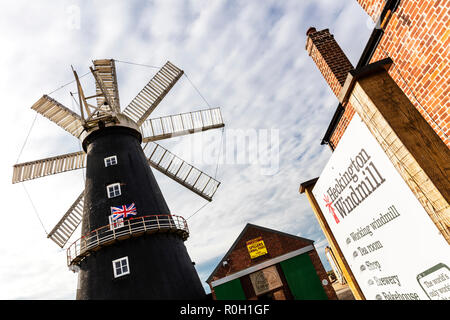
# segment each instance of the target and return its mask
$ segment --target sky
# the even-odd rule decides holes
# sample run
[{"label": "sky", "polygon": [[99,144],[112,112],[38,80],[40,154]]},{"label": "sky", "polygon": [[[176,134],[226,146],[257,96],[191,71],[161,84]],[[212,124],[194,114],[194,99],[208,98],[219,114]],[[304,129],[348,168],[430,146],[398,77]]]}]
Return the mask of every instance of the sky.
[{"label": "sky", "polygon": [[[313,25],[318,30],[328,28],[355,66],[373,28],[371,20],[354,0],[210,1],[157,0],[153,1],[38,1],[5,2],[0,3],[0,38],[3,42],[0,54],[0,87],[3,116],[1,129],[3,155],[0,159],[2,202],[13,208],[3,212],[3,222],[0,227],[0,300],[73,300],[76,294],[77,274],[68,270],[65,251],[45,237],[84,188],[84,170],[71,171],[18,184],[11,183],[14,164],[81,150],[80,141],[29,108],[45,93],[76,112],[77,106],[69,94],[76,91],[71,66],[81,75],[87,72],[94,59],[116,59],[121,107],[126,106],[168,59],[186,73],[150,116],[156,117],[220,106],[226,128],[165,140],[159,144],[222,182],[211,203],[158,172],[153,171],[172,213],[187,218],[190,234],[185,244],[205,289],[209,293],[206,280],[248,222],[313,240],[326,270],[331,270],[323,249],[328,245],[305,195],[298,192],[300,183],[319,176],[331,154],[330,149],[320,143],[337,106],[338,102],[305,49],[306,30]],[[84,91],[93,91],[94,83],[90,75],[82,78]],[[79,228],[69,241],[70,244],[81,236]]]}]

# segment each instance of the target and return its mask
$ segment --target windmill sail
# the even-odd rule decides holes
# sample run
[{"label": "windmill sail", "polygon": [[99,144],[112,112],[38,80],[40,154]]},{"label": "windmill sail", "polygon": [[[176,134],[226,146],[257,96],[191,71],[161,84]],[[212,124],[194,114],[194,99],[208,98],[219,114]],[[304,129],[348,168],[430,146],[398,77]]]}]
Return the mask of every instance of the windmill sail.
[{"label": "windmill sail", "polygon": [[47,237],[54,241],[57,245],[63,248],[80,223],[83,215],[84,197],[84,190],[61,219],[50,232]]},{"label": "windmill sail", "polygon": [[86,154],[82,151],[76,152],[38,160],[14,165],[12,183],[16,183],[41,177],[55,174],[67,171],[83,168],[86,166]]},{"label": "windmill sail", "polygon": [[[99,77],[107,94],[110,98],[113,105],[111,107],[120,113],[120,104],[118,87],[117,82],[117,76],[116,72],[115,63],[113,59],[102,59],[100,60],[95,60],[93,61],[97,76]],[[97,100],[97,107],[101,107],[105,102],[105,98],[103,96],[99,96],[102,94],[102,89],[96,81],[96,94],[98,95]]]},{"label": "windmill sail", "polygon": [[139,127],[153,111],[169,91],[175,84],[183,74],[183,71],[179,69],[168,61],[166,63],[149,82],[138,94],[123,111],[123,113],[137,123]]},{"label": "windmill sail", "polygon": [[148,161],[151,166],[195,193],[207,200],[212,202],[212,198],[220,184],[220,182],[191,165],[186,162],[155,142],[149,142],[144,147],[144,152],[147,157]]},{"label": "windmill sail", "polygon": [[73,135],[78,138],[82,132],[83,128],[80,116],[64,106],[57,101],[46,95],[42,96],[31,108],[42,115],[55,123],[65,130]]},{"label": "windmill sail", "polygon": [[224,126],[219,107],[180,114],[145,120],[140,128],[143,138],[143,142],[155,141],[178,136],[204,131],[211,129],[220,128]]}]

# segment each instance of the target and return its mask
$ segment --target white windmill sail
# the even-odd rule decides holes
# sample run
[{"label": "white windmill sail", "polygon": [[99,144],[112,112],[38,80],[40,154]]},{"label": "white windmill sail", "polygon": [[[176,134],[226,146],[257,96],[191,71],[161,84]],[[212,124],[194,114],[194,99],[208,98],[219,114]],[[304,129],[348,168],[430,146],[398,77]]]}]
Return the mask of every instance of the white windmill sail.
[{"label": "white windmill sail", "polygon": [[160,145],[154,142],[149,142],[144,147],[144,152],[147,157],[148,161],[151,166],[195,193],[207,200],[212,202],[212,198],[220,184],[220,182],[198,169],[188,163],[172,153]]},{"label": "white windmill sail", "polygon": [[208,109],[173,115],[150,119],[144,121],[140,128],[143,138],[143,142],[155,141],[188,134],[205,131],[211,129],[224,127],[223,119],[220,112],[220,108],[211,108],[213,109]]},{"label": "white windmill sail", "polygon": [[81,117],[52,98],[46,95],[42,96],[31,108],[42,115],[58,125],[65,130],[70,133],[74,136],[78,138],[84,129],[82,125]]},{"label": "white windmill sail", "polygon": [[78,226],[81,222],[83,214],[84,198],[84,189],[83,191],[60,220],[50,232],[47,237],[54,241],[57,245],[63,248]]},{"label": "white windmill sail", "polygon": [[78,169],[86,167],[86,154],[82,151],[42,159],[13,165],[13,174],[12,183],[17,183],[45,176]]},{"label": "white windmill sail", "polygon": [[[104,88],[111,99],[113,104],[118,111],[120,111],[120,104],[118,87],[117,82],[117,76],[116,72],[115,63],[113,59],[100,59],[93,61],[96,72],[103,84]],[[97,106],[99,107],[103,105],[105,101],[105,97],[101,96],[102,91],[98,83],[96,81],[96,94],[98,95],[97,100]]]},{"label": "white windmill sail", "polygon": [[[220,184],[217,180],[184,161],[154,141],[224,127],[219,107],[146,120],[149,116],[179,79],[184,72],[168,61],[166,63],[128,105],[122,113],[134,121],[141,132],[143,139],[143,150],[148,160],[149,165],[210,202]],[[116,115],[121,114],[115,64],[113,59],[93,60],[94,68],[90,68],[95,80],[96,87],[95,95],[85,96],[75,70],[73,70],[77,83],[81,116],[77,114],[47,95],[42,96],[31,108],[79,139],[84,130],[88,134],[93,130],[98,129],[103,121],[113,118],[108,124],[113,125],[118,124]],[[86,152],[80,151],[14,165],[12,182],[16,183],[77,169],[86,168]],[[48,235],[62,249],[80,223],[83,215],[84,195],[84,190]],[[86,100],[96,98],[96,106],[90,105]]]},{"label": "white windmill sail", "polygon": [[157,106],[169,91],[175,84],[183,74],[183,71],[178,68],[168,61],[166,63],[148,83],[138,94],[123,111],[123,113],[134,121],[140,126]]}]

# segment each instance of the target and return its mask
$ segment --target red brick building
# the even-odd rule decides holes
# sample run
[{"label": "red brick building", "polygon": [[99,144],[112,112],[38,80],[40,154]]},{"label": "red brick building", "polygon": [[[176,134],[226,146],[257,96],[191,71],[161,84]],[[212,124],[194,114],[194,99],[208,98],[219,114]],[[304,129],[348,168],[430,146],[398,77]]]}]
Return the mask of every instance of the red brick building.
[{"label": "red brick building", "polygon": [[[339,101],[336,111],[322,140],[322,144],[328,144],[333,151],[342,142],[341,146],[346,144],[342,138],[352,119],[363,122],[365,130],[369,131],[379,149],[383,151],[392,166],[410,189],[403,193],[414,195],[419,204],[414,212],[427,215],[438,229],[430,228],[428,235],[438,235],[436,243],[450,243],[450,141],[449,137],[450,121],[450,67],[450,30],[449,26],[450,2],[439,0],[357,0],[375,24],[374,28],[356,66],[352,65],[328,29],[317,31],[313,26],[307,30],[306,49]],[[326,220],[313,192],[315,186],[319,178],[313,179],[301,184],[300,192],[306,194],[320,225],[337,257],[337,261],[357,299],[366,299],[360,287],[348,262],[350,254],[345,257],[332,229]],[[344,138],[355,146],[361,146],[369,140],[346,134]],[[378,203],[384,205],[392,199],[385,193]],[[369,215],[376,211],[373,205],[365,211]],[[417,224],[407,230],[419,230],[423,224]],[[391,195],[396,195],[397,189],[387,187]],[[360,281],[368,293],[370,285]],[[386,248],[391,243],[395,241],[386,240]],[[379,259],[393,255],[393,251]],[[409,210],[407,214],[412,215],[413,211]],[[425,244],[427,239],[420,239]]]},{"label": "red brick building", "polygon": [[[358,0],[358,2],[375,23],[375,27],[356,67],[358,68],[386,58],[392,58],[393,64],[388,72],[416,108],[446,145],[450,146],[449,134],[450,130],[450,68],[448,68],[450,61],[450,31],[449,27],[450,2],[441,0]],[[307,40],[306,49],[316,64],[334,93],[338,97],[343,86],[348,72],[354,68],[327,29],[318,31],[311,27],[307,33]],[[350,103],[338,105],[336,112],[324,137],[322,143],[328,144],[333,150],[337,145],[355,111]]]},{"label": "red brick building", "polygon": [[314,241],[282,232],[251,224],[247,224],[233,244],[206,281],[210,286],[212,295],[215,300],[257,300],[261,299],[280,300],[303,299],[313,300],[326,299],[337,299],[336,294],[329,280],[326,272],[313,245]]}]

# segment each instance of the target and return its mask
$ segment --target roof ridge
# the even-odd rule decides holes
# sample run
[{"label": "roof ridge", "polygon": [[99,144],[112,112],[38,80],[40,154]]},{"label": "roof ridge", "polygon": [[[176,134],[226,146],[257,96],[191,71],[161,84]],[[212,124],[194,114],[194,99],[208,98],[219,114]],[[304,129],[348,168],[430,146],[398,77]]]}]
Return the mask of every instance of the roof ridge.
[{"label": "roof ridge", "polygon": [[213,276],[222,264],[222,263],[230,254],[234,249],[248,229],[252,227],[258,229],[265,230],[263,231],[275,233],[285,236],[309,242],[310,244],[314,244],[314,240],[309,239],[294,235],[290,234],[277,230],[264,227],[250,223],[247,223],[236,239],[228,250],[225,254],[221,259],[210,275],[205,282],[209,282]]}]

